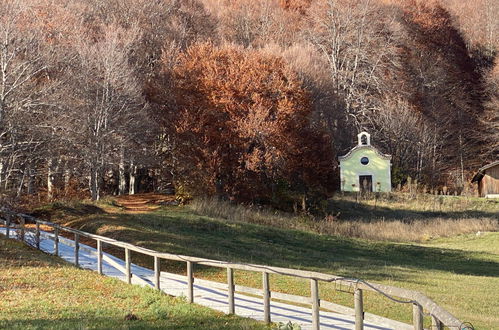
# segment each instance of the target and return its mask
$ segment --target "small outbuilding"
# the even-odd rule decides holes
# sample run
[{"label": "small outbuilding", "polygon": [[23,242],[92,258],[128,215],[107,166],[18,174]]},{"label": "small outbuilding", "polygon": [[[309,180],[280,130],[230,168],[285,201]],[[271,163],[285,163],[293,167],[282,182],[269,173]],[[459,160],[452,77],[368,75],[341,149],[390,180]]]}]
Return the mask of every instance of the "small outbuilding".
[{"label": "small outbuilding", "polygon": [[473,178],[471,183],[478,182],[478,191],[480,197],[493,198],[499,198],[499,160],[484,166],[480,168]]},{"label": "small outbuilding", "polygon": [[338,158],[340,165],[340,177],[341,191],[354,192],[391,192],[391,156],[383,154],[371,145],[370,133],[365,132],[358,133],[358,145],[356,146],[345,155]]}]

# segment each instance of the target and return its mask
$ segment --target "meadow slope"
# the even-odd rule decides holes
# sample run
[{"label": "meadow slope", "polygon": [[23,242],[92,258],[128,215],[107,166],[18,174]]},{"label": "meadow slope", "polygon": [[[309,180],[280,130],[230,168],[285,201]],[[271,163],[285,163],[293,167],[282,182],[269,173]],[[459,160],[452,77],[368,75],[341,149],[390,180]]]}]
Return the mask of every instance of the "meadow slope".
[{"label": "meadow slope", "polygon": [[[496,303],[499,299],[499,291],[492,289],[499,287],[499,232],[465,234],[448,238],[432,239],[422,242],[401,242],[379,241],[320,234],[309,230],[286,229],[203,215],[189,206],[165,207],[156,210],[132,213],[123,210],[113,201],[99,204],[52,204],[38,210],[35,214],[69,226],[160,251],[222,260],[255,263],[310,270],[361,279],[421,291],[462,320],[472,322],[478,330],[499,328],[499,308]],[[377,294],[366,294],[366,311],[407,322],[411,322],[411,306],[393,303]],[[303,280],[274,275],[270,277],[272,290],[303,295],[309,295],[309,283]],[[322,299],[352,306],[353,300],[351,294],[332,284],[324,284],[320,287]],[[196,266],[195,271],[197,276],[225,282],[225,272],[217,269]],[[236,284],[260,287],[260,274],[235,272]],[[169,262],[162,265],[164,270],[181,273],[185,273],[185,264]],[[151,267],[152,260],[132,254],[133,261]],[[122,257],[122,251],[107,250]]]},{"label": "meadow slope", "polygon": [[[253,320],[225,315],[197,305],[187,304],[183,299],[170,297],[151,289],[128,285],[118,280],[98,275],[94,272],[77,268],[56,257],[45,254],[17,241],[8,240],[0,234],[0,329],[161,329],[267,329],[264,325]],[[127,315],[133,315],[137,320],[127,320]]]}]

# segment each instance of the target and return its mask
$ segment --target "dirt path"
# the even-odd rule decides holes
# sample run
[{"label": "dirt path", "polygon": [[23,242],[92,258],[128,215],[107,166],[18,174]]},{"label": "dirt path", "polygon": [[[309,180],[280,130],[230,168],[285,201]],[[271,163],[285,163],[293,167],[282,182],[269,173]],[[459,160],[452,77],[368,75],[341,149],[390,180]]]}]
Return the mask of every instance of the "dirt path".
[{"label": "dirt path", "polygon": [[154,193],[143,193],[145,194],[140,194],[119,196],[115,198],[116,203],[126,211],[132,213],[144,213],[153,211],[159,208],[161,204],[175,201],[175,195],[166,195]]}]

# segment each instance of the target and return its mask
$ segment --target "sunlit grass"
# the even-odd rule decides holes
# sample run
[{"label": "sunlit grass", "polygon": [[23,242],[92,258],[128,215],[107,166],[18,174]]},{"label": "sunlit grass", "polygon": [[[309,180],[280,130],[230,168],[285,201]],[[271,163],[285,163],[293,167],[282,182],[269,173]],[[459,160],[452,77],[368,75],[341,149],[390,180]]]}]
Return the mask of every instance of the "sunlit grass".
[{"label": "sunlit grass", "polygon": [[[19,242],[0,237],[0,329],[164,329],[265,329],[263,325],[252,320],[229,316],[195,305],[187,304],[183,299],[169,297],[154,290],[126,284],[120,281],[99,275],[93,272],[79,269],[56,258],[30,248]],[[131,314],[135,315],[138,320],[126,320],[125,316]]]},{"label": "sunlit grass", "polygon": [[[471,234],[429,241],[425,243],[396,243],[317,234],[310,230],[293,230],[247,223],[224,218],[203,215],[189,207],[169,207],[147,214],[139,214],[90,212],[84,215],[56,207],[45,211],[45,215],[51,215],[53,220],[81,229],[161,251],[231,261],[255,263],[310,270],[350,277],[421,291],[463,321],[470,321],[478,328],[490,329],[499,327],[499,309],[496,303],[499,299],[499,291],[492,289],[499,287],[499,252],[490,246],[499,246],[499,233]],[[368,294],[365,298],[366,311],[410,323],[412,315],[411,305],[396,304],[377,294]],[[310,285],[307,280],[271,275],[271,290],[308,296]],[[351,288],[339,287],[332,284],[321,284],[321,299],[353,306]],[[237,284],[261,287],[261,274],[237,271],[235,275]],[[195,270],[196,276],[217,280],[221,282],[225,281],[225,270],[197,266]],[[163,262],[163,270],[185,273],[185,263]],[[131,259],[152,268],[152,258],[134,254]]]}]

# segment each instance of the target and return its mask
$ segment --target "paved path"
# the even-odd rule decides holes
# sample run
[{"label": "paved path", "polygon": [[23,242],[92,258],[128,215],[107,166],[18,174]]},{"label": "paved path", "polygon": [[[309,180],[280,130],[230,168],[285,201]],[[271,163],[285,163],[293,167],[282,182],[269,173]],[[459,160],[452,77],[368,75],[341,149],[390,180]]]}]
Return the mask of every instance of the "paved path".
[{"label": "paved path", "polygon": [[[271,301],[271,316],[272,322],[281,322],[286,323],[290,321],[301,325],[302,329],[311,329],[312,320],[311,309],[278,302]],[[228,313],[227,290],[209,288],[208,284],[215,283],[199,279],[195,279],[194,290],[194,302],[225,313]],[[235,293],[235,313],[240,316],[263,321],[263,299]],[[187,281],[185,276],[165,272],[161,272],[160,281],[160,288],[166,293],[173,296],[187,296]],[[321,329],[354,329],[354,318],[342,314],[320,311],[320,323]],[[125,267],[124,261],[104,252],[103,257],[103,271],[104,275],[127,281],[123,271]],[[97,271],[97,250],[80,242],[79,263],[82,268]],[[154,271],[143,267],[132,264],[132,284],[154,287]],[[69,262],[74,264],[74,241],[59,236],[59,256]],[[41,231],[40,249],[48,253],[54,253],[54,247],[53,234]],[[381,323],[375,324],[365,322],[364,329],[374,329],[378,330],[393,329],[408,329],[409,325],[401,323],[396,327],[385,325]],[[28,231],[26,235],[34,242],[34,235]],[[5,234],[5,228],[1,227],[0,233]],[[16,231],[11,228],[11,235]]]}]

